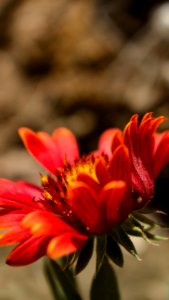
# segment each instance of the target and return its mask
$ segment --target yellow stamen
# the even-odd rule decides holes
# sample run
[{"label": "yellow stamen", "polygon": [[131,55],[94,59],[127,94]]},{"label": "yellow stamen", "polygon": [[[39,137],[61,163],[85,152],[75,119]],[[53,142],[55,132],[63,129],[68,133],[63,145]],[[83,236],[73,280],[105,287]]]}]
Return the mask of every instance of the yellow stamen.
[{"label": "yellow stamen", "polygon": [[48,184],[48,176],[45,175],[41,175],[41,181],[43,186],[49,185]]},{"label": "yellow stamen", "polygon": [[91,176],[91,177],[97,181],[98,181],[95,171],[95,164],[92,156],[88,156],[90,157],[84,157],[80,160],[76,162],[75,163],[75,164],[68,169],[65,170],[65,180],[67,184],[67,185],[71,186],[70,185],[74,184],[74,183],[77,179],[77,178],[80,173],[84,173]]},{"label": "yellow stamen", "polygon": [[52,196],[51,195],[48,191],[45,190],[44,193],[45,198],[48,200],[53,200]]}]

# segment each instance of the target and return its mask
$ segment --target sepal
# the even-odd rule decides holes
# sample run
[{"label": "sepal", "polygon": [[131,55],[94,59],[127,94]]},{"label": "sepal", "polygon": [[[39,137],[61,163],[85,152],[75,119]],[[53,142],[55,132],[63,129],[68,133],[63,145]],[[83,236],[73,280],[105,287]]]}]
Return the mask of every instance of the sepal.
[{"label": "sepal", "polygon": [[101,268],[104,261],[106,255],[107,241],[107,237],[105,236],[99,236],[97,237],[96,252],[96,273],[98,273],[100,269]]},{"label": "sepal", "polygon": [[96,300],[100,299],[109,300],[120,300],[120,296],[117,281],[116,276],[111,264],[109,263],[108,259],[104,258],[104,259],[101,266],[99,270],[94,277],[91,288],[90,296],[90,300]]},{"label": "sepal", "polygon": [[150,230],[158,228],[167,228],[166,226],[157,220],[157,221],[150,218],[144,215],[137,212],[129,216],[129,217],[123,225],[126,231],[129,235],[141,237],[150,244],[157,245],[157,244],[152,241],[168,240],[167,239],[169,238],[162,236],[154,234],[156,233],[151,233]]},{"label": "sepal", "polygon": [[76,264],[75,269],[75,275],[79,274],[87,265],[89,262],[91,258],[93,253],[94,240],[93,236],[91,239],[90,237],[84,246],[79,252],[79,253]]},{"label": "sepal", "polygon": [[120,267],[122,267],[124,262],[123,257],[122,251],[121,251],[120,247],[113,237],[109,235],[107,238],[107,241],[106,252],[108,256],[114,263]]},{"label": "sepal", "polygon": [[122,226],[117,226],[112,235],[118,242],[120,244],[132,255],[138,259],[139,261],[141,260],[137,253],[137,252],[133,243],[125,230]]}]

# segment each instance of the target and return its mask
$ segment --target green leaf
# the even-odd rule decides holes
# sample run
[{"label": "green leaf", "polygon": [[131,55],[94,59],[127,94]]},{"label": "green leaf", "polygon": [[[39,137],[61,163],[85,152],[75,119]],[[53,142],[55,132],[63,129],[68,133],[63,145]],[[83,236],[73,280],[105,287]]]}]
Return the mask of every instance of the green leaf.
[{"label": "green leaf", "polygon": [[106,236],[98,236],[97,238],[96,253],[96,273],[99,272],[100,269],[104,260],[106,253],[107,241]]},{"label": "green leaf", "polygon": [[107,241],[107,246],[106,250],[107,254],[112,261],[120,267],[124,266],[123,265],[124,260],[123,259],[123,255],[121,250],[118,244],[112,237],[113,236],[108,236]]},{"label": "green leaf", "polygon": [[69,277],[68,272],[63,271],[62,269],[54,260],[48,259],[45,263],[45,269],[48,280],[49,284],[50,282],[51,289],[53,293],[54,297],[54,299],[61,300],[81,300],[81,298],[77,291],[76,290],[71,278]]},{"label": "green leaf", "polygon": [[[115,236],[115,240],[116,238],[117,240],[129,253],[135,257],[140,261],[141,260],[138,255],[134,245],[129,237],[125,231],[122,227],[118,226],[118,227],[114,232]],[[113,237],[114,239],[114,236]]]},{"label": "green leaf", "polygon": [[94,239],[92,238],[90,238],[84,246],[80,252],[75,268],[75,273],[76,275],[80,273],[87,265],[92,256],[93,251]]},{"label": "green leaf", "polygon": [[112,267],[108,261],[109,260],[105,259],[98,273],[96,273],[96,275],[93,280],[90,295],[90,299],[93,300],[120,300],[120,295],[119,293],[117,281],[115,273]]}]

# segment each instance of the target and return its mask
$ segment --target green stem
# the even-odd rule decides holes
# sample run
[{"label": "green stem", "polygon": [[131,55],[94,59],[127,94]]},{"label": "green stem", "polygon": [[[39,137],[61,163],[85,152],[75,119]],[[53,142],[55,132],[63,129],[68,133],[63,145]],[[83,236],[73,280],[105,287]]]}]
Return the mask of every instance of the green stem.
[{"label": "green stem", "polygon": [[81,300],[81,298],[77,291],[72,277],[70,277],[70,271],[63,271],[59,265],[54,261],[50,259],[46,259],[45,264],[45,273],[50,287],[54,298],[54,300]]},{"label": "green stem", "polygon": [[59,284],[56,283],[58,282],[56,282],[54,274],[49,261],[47,259],[44,264],[44,270],[46,278],[52,293],[53,297],[54,300],[58,300],[61,299],[65,300],[62,290]]}]

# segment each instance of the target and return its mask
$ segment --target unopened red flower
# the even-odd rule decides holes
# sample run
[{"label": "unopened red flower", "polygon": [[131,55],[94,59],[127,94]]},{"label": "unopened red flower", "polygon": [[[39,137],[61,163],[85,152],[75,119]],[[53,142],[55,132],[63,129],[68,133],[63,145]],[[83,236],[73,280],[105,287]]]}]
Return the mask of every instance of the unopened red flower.
[{"label": "unopened red flower", "polygon": [[112,151],[110,156],[106,155],[107,145],[104,145],[105,139],[99,143],[99,148],[104,151],[98,151],[88,155],[80,157],[77,142],[74,136],[69,130],[62,128],[55,130],[51,136],[44,132],[35,133],[29,129],[25,128],[20,128],[19,133],[27,149],[51,174],[41,176],[41,188],[28,183],[22,182],[15,182],[5,179],[0,179],[0,228],[6,231],[0,235],[0,245],[6,245],[17,244],[16,248],[11,252],[7,259],[8,264],[17,266],[28,264],[47,254],[50,258],[57,258],[71,253],[83,247],[88,239],[90,235],[102,235],[110,233],[115,226],[124,222],[132,211],[131,184],[131,174],[130,157],[128,149],[124,144],[118,142]]},{"label": "unopened red flower", "polygon": [[150,201],[154,194],[154,185],[156,177],[157,177],[162,169],[169,160],[169,130],[162,133],[157,133],[156,130],[161,123],[165,120],[164,115],[153,119],[152,113],[148,113],[144,115],[140,123],[138,120],[138,115],[133,115],[129,122],[126,126],[123,132],[118,129],[110,129],[104,132],[100,139],[100,143],[99,147],[100,151],[106,152],[110,157],[113,150],[120,145],[126,145],[129,151],[130,158],[131,162],[131,173],[133,192],[133,208],[136,209],[144,207]]}]

